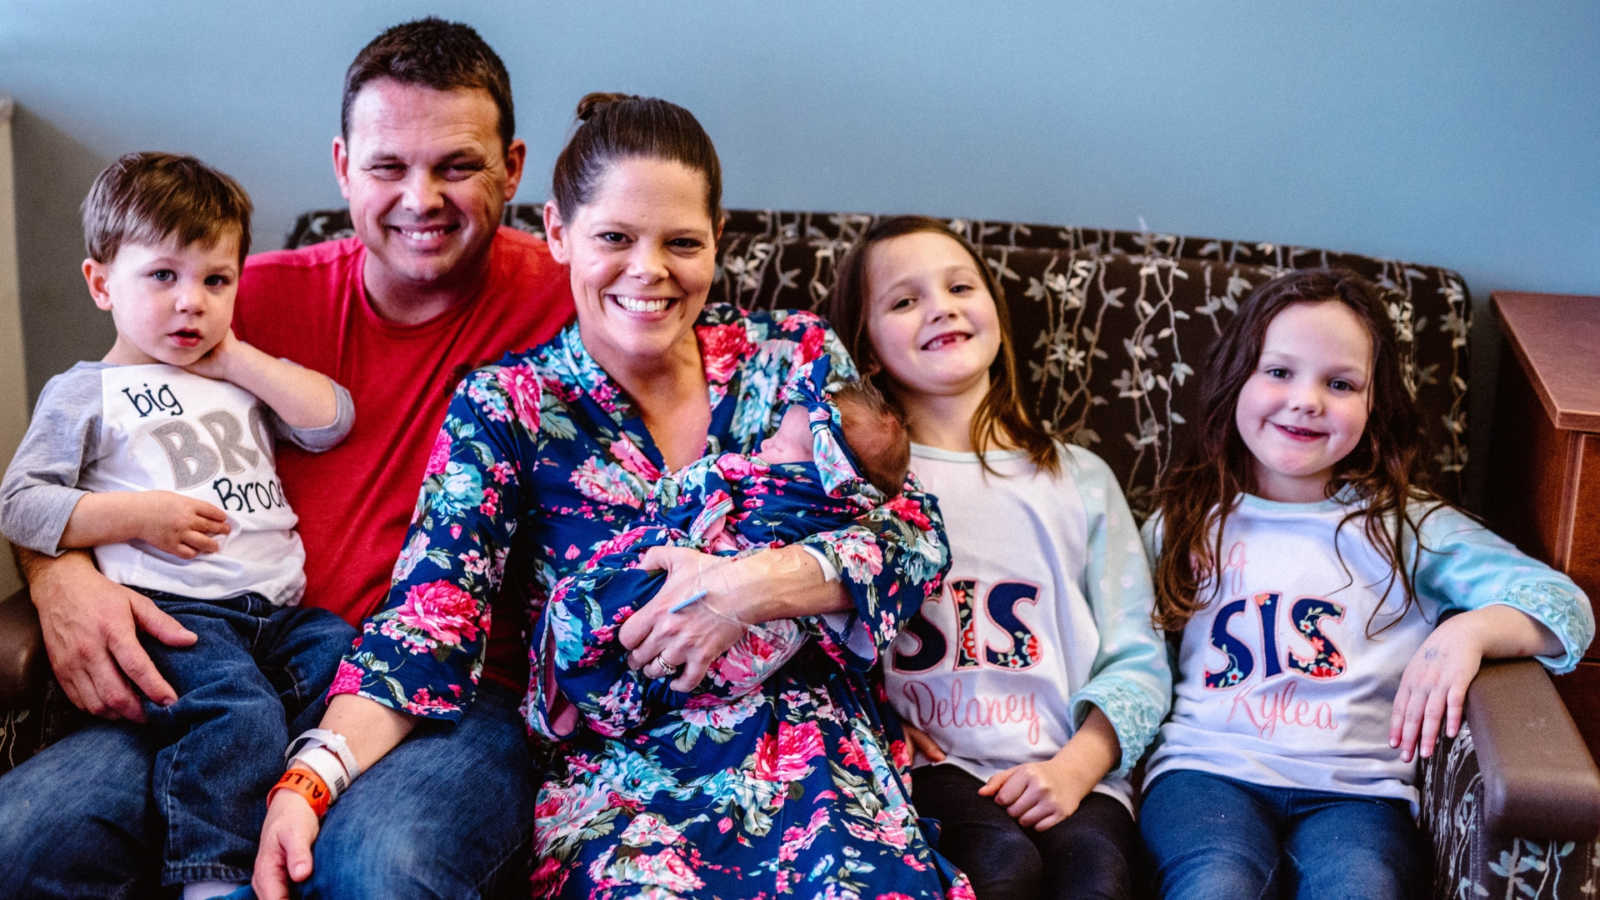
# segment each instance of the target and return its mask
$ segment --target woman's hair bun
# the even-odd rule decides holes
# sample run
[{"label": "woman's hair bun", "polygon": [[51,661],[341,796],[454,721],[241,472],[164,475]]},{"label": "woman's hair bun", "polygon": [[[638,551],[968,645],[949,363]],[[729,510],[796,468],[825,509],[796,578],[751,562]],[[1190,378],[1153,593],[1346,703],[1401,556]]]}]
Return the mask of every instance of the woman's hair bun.
[{"label": "woman's hair bun", "polygon": [[577,104],[575,124],[552,172],[551,193],[564,222],[571,222],[579,207],[588,203],[615,161],[638,158],[678,162],[705,176],[707,187],[707,211],[713,223],[721,218],[721,166],[709,136],[689,111],[666,100],[621,93],[587,93]]},{"label": "woman's hair bun", "polygon": [[636,95],[614,92],[591,92],[582,97],[578,103],[576,111],[576,119],[581,122],[589,120],[595,113],[604,107],[623,101],[639,99]]}]

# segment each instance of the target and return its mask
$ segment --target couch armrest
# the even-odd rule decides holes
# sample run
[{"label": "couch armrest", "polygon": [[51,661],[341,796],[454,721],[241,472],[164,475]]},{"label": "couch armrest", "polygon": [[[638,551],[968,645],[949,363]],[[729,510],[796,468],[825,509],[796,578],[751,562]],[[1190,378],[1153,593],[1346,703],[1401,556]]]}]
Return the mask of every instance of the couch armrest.
[{"label": "couch armrest", "polygon": [[0,708],[9,708],[25,704],[42,693],[46,657],[38,616],[25,587],[0,602]]},{"label": "couch armrest", "polygon": [[1468,690],[1466,709],[1483,779],[1484,824],[1496,836],[1588,841],[1600,833],[1600,772],[1544,668],[1531,660],[1487,661]]}]

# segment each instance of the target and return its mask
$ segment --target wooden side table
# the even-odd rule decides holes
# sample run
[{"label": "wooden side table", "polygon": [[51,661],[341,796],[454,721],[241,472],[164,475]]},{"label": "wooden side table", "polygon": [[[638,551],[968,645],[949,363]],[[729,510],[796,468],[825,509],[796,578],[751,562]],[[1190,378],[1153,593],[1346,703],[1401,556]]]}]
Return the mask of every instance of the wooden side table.
[{"label": "wooden side table", "polygon": [[[1524,550],[1568,574],[1587,593],[1592,604],[1600,601],[1600,297],[1496,292],[1491,298],[1508,351],[1502,354],[1486,496],[1488,517],[1495,530]],[[1600,645],[1591,645],[1577,671],[1554,680],[1593,755],[1600,751]]]}]

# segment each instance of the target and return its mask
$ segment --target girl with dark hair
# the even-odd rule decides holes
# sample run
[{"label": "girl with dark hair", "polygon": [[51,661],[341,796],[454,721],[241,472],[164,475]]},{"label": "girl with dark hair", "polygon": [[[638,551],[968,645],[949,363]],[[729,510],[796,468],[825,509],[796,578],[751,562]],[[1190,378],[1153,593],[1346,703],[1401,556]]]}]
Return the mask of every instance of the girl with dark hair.
[{"label": "girl with dark hair", "polygon": [[1416,483],[1423,450],[1418,415],[1404,381],[1389,318],[1376,289],[1347,271],[1288,272],[1256,288],[1217,337],[1204,368],[1196,440],[1160,485],[1158,513],[1144,527],[1156,566],[1157,621],[1179,641],[1174,704],[1148,763],[1140,824],[1168,898],[1321,897],[1408,898],[1426,893],[1426,864],[1415,820],[1414,754],[1431,755],[1439,733],[1457,734],[1465,692],[1484,657],[1535,656],[1557,673],[1574,667],[1595,631],[1588,601],[1570,579],[1527,557]]},{"label": "girl with dark hair", "polygon": [[1153,599],[1148,567],[1131,513],[1110,468],[1089,450],[1055,442],[1022,401],[1006,301],[990,270],[974,250],[937,220],[908,216],[877,222],[841,262],[830,313],[855,358],[905,414],[912,439],[912,470],[939,499],[950,540],[952,565],[944,593],[908,623],[884,667],[889,696],[922,758],[913,772],[913,799],[922,814],[942,821],[940,851],[970,876],[978,898],[1128,897],[1138,846],[1129,776],[1168,708],[1171,683],[1165,648],[1150,622]]},{"label": "girl with dark hair", "polygon": [[[569,270],[577,321],[546,343],[474,372],[458,388],[447,411],[387,601],[364,625],[359,645],[341,662],[324,728],[349,736],[358,768],[389,751],[418,720],[455,721],[474,697],[492,616],[536,616],[556,584],[627,534],[663,480],[704,456],[755,453],[797,399],[829,397],[856,372],[838,340],[819,318],[800,312],[753,313],[707,303],[722,218],[720,168],[710,139],[688,110],[659,99],[595,94],[581,100],[575,129],[556,165],[545,221],[552,256]],[[936,506],[911,480],[901,494],[840,527],[734,558],[678,546],[650,547],[639,567],[665,571],[665,582],[631,609],[568,623],[584,632],[532,647],[525,708],[537,729],[561,742],[537,805],[532,890],[539,897],[969,897],[968,885],[925,840],[899,778],[903,747],[867,677],[903,622],[938,585],[947,557]],[[688,695],[730,648],[761,624],[794,621],[807,640],[756,689],[728,704],[682,704],[624,735],[557,709],[549,654],[576,645],[583,653],[622,644],[629,667],[654,683]],[[284,790],[275,795],[263,843],[281,842],[297,880],[316,830],[315,807]],[[611,695],[604,684],[568,701],[594,711]]]}]

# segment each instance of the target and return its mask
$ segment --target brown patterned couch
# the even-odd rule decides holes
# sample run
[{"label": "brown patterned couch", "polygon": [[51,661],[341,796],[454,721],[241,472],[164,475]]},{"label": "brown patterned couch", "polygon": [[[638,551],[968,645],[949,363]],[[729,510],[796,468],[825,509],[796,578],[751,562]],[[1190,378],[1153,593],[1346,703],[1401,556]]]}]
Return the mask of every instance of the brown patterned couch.
[{"label": "brown patterned couch", "polygon": [[[1148,513],[1151,489],[1192,409],[1194,370],[1220,325],[1250,288],[1285,268],[1339,265],[1353,269],[1387,289],[1409,373],[1437,449],[1428,466],[1436,488],[1448,498],[1460,498],[1469,464],[1466,447],[1468,294],[1459,274],[1435,267],[1276,244],[1014,223],[954,220],[951,225],[979,246],[1012,302],[1015,334],[1039,412],[1055,433],[1096,450],[1120,477],[1136,513]],[[1435,848],[1434,897],[1588,897],[1600,866],[1600,777],[1544,672],[1531,662],[1487,666],[1468,695],[1468,727],[1421,766],[1422,822]],[[713,298],[752,307],[822,308],[840,256],[873,219],[866,215],[738,210],[729,214]],[[41,715],[37,698],[49,690],[35,624],[28,644],[31,607],[21,593],[0,605],[0,703],[10,708],[0,726],[0,770],[61,729],[61,717]],[[341,210],[303,215],[287,243],[296,246],[349,234],[349,219]],[[508,208],[508,223],[540,232],[538,206]]]}]

